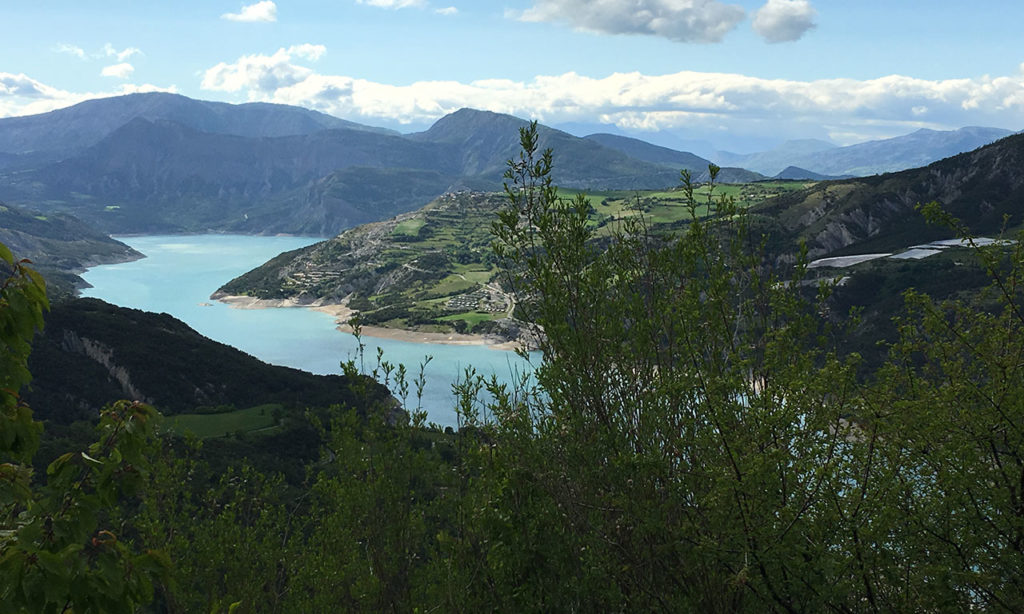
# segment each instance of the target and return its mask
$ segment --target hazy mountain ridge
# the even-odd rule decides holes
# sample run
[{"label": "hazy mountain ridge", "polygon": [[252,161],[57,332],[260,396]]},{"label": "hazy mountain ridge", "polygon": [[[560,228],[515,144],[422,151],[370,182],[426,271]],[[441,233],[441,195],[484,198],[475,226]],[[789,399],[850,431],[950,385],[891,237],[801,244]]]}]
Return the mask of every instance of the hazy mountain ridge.
[{"label": "hazy mountain ridge", "polygon": [[792,160],[838,148],[832,143],[817,139],[793,139],[785,142],[769,150],[746,154],[740,154],[727,151],[716,151],[711,158],[716,164],[742,166],[769,175],[775,175],[783,168],[789,166],[798,166]]},{"label": "hazy mountain ridge", "polygon": [[977,234],[997,234],[1003,229],[1006,215],[1006,228],[1012,230],[1021,227],[1024,222],[1024,135],[1013,135],[975,150],[938,161],[924,167],[899,172],[848,180],[822,182],[804,191],[782,196],[753,209],[755,213],[780,225],[784,251],[791,251],[798,239],[807,240],[811,258],[851,252],[885,251],[952,236],[953,231],[947,228],[928,225],[917,210],[919,204],[936,201]]},{"label": "hazy mountain ridge", "polygon": [[[606,147],[616,149],[634,158],[660,165],[679,171],[684,169],[690,171],[693,181],[705,182],[711,179],[708,168],[711,162],[694,154],[654,145],[638,139],[605,133],[587,135],[585,139],[595,141]],[[764,175],[743,168],[729,167],[721,167],[716,180],[722,183],[742,183],[767,179]]]},{"label": "hazy mountain ridge", "polygon": [[[22,200],[56,203],[79,216],[110,231],[130,232],[171,231],[199,231],[209,228],[244,228],[251,232],[272,232],[275,225],[257,229],[245,224],[248,211],[259,212],[261,204],[278,204],[276,197],[310,185],[336,171],[361,164],[394,167],[413,167],[427,159],[448,176],[455,171],[436,150],[400,137],[352,130],[333,129],[299,136],[253,138],[200,132],[173,122],[135,119],[80,155],[34,170],[8,175],[8,185]],[[290,211],[282,211],[281,218],[287,218]],[[299,228],[282,228],[294,232]]]},{"label": "hazy mountain ridge", "polygon": [[375,221],[418,208],[424,203],[464,183],[449,175],[430,170],[398,168],[348,167],[331,173],[305,186],[291,191],[251,209],[243,218],[230,225],[229,230],[256,234],[279,232],[330,236],[343,229]]},{"label": "hazy mountain ridge", "polygon": [[788,142],[773,150],[744,155],[721,152],[716,161],[722,164],[732,164],[774,176],[788,166],[794,166],[827,176],[864,176],[916,168],[947,157],[972,150],[1009,135],[1012,131],[998,128],[966,127],[955,130],[943,131],[924,129],[903,136],[866,142],[838,148],[826,142],[808,139]]},{"label": "hazy mountain ridge", "polygon": [[232,104],[198,100],[175,94],[154,92],[90,100],[62,109],[36,115],[0,119],[0,152],[11,154],[45,154],[52,159],[60,159],[97,143],[121,126],[136,118],[173,121],[198,131],[250,137],[266,137],[308,134],[329,128],[344,128],[386,134],[397,134],[390,130],[366,126],[300,107],[267,103]]}]

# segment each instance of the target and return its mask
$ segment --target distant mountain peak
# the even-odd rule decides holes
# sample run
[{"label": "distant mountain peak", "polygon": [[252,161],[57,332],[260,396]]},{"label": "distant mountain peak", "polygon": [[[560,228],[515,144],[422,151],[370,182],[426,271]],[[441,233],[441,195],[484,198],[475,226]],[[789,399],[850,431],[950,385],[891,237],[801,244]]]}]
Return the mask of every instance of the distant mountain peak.
[{"label": "distant mountain peak", "polygon": [[201,132],[249,137],[268,137],[302,135],[329,129],[338,128],[396,135],[394,131],[367,126],[301,107],[269,103],[233,104],[192,99],[179,94],[163,92],[146,92],[88,100],[72,106],[42,114],[0,119],[0,153],[23,155],[29,153],[56,161],[90,147],[134,119],[169,120]]},{"label": "distant mountain peak", "polygon": [[811,171],[795,166],[790,165],[774,176],[775,179],[794,180],[803,180],[818,181],[834,179],[838,177],[829,176]]},{"label": "distant mountain peak", "polygon": [[528,121],[511,115],[465,107],[441,117],[430,128],[425,131],[408,135],[412,139],[439,142],[461,142],[479,135],[481,131],[490,135],[500,131],[503,139],[510,135],[518,141],[518,127],[527,125]]}]

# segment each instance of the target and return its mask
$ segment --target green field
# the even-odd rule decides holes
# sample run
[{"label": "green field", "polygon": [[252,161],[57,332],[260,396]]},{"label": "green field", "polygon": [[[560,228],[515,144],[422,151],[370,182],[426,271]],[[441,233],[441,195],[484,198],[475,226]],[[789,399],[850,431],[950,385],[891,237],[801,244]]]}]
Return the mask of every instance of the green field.
[{"label": "green field", "polygon": [[220,413],[198,414],[181,414],[165,418],[164,424],[177,434],[184,435],[190,433],[200,438],[208,438],[229,435],[239,432],[248,432],[270,430],[277,425],[275,413],[283,408],[279,405],[273,404],[267,404],[244,409]]},{"label": "green field", "polygon": [[426,220],[414,218],[402,222],[395,227],[393,234],[397,237],[401,236],[410,237],[417,237],[421,229],[425,223]]}]

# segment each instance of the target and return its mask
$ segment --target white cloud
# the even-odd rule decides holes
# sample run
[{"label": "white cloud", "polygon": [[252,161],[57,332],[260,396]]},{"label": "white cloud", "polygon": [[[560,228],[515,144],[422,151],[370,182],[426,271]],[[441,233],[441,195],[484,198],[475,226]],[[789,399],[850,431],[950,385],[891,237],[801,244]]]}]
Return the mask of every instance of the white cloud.
[{"label": "white cloud", "polygon": [[201,84],[202,89],[235,92],[242,90],[253,92],[273,92],[296,85],[315,75],[311,69],[292,63],[293,57],[315,60],[322,56],[327,50],[323,45],[302,44],[280,49],[270,56],[256,54],[241,57],[234,64],[220,63],[204,72]]},{"label": "white cloud", "polygon": [[382,8],[399,9],[403,8],[425,6],[425,0],[357,0],[357,3]]},{"label": "white cloud", "polygon": [[[228,92],[235,98],[300,105],[369,124],[403,124],[418,129],[459,108],[471,107],[538,119],[546,123],[577,122],[603,122],[631,130],[728,131],[738,134],[770,134],[782,137],[826,133],[840,143],[899,135],[920,128],[948,129],[969,125],[988,125],[1020,130],[1024,113],[1024,71],[1013,70],[1009,75],[928,81],[898,74],[867,80],[831,79],[808,81],[765,79],[738,74],[684,71],[670,74],[614,73],[600,78],[577,74],[540,75],[524,81],[498,78],[473,81],[425,81],[395,85],[316,71],[314,61],[327,53],[323,45],[305,44],[282,48],[271,54],[252,54],[211,67],[202,76],[202,88],[209,92]],[[22,74],[0,73],[0,116],[40,113],[91,98],[131,92],[168,89],[127,84],[106,92],[72,92],[56,89]]]},{"label": "white cloud", "polygon": [[53,50],[60,53],[67,53],[83,60],[87,59],[87,53],[80,47],[64,43],[60,43]]},{"label": "white cloud", "polygon": [[115,57],[120,63],[125,61],[134,55],[141,54],[141,50],[134,47],[128,47],[122,50],[118,50],[109,43],[106,43],[103,48],[102,55],[106,57]]},{"label": "white cloud", "polygon": [[222,19],[241,22],[277,22],[277,8],[275,3],[271,0],[263,0],[252,4],[243,6],[239,13],[226,13],[221,15]]},{"label": "white cloud", "polygon": [[42,113],[69,106],[88,99],[135,93],[159,91],[177,93],[176,86],[164,87],[147,84],[122,84],[113,91],[97,92],[70,92],[58,89],[31,78],[26,75],[0,72],[0,117],[27,115]]},{"label": "white cloud", "polygon": [[83,60],[94,59],[116,58],[118,62],[123,62],[135,55],[142,54],[141,50],[135,47],[128,47],[121,50],[116,49],[112,44],[108,42],[97,52],[89,54],[82,48],[78,46],[65,43],[61,43],[54,47],[54,51],[61,53],[67,53]]},{"label": "white cloud", "polygon": [[293,55],[313,61],[320,59],[326,52],[326,46],[305,43],[303,44],[290,46],[289,48],[282,50],[289,55]]},{"label": "white cloud", "polygon": [[796,41],[816,25],[814,21],[818,12],[813,8],[808,0],[769,0],[754,14],[753,29],[769,43],[775,43]]},{"label": "white cloud", "polygon": [[124,62],[116,64],[107,66],[101,70],[101,76],[108,77],[112,77],[122,79],[128,79],[134,71],[134,68],[131,64]]},{"label": "white cloud", "polygon": [[717,43],[746,16],[743,8],[713,0],[543,0],[536,0],[532,7],[520,13],[509,13],[523,21],[542,22],[565,22],[577,29],[608,34],[640,34],[660,36],[677,42]]},{"label": "white cloud", "polygon": [[458,14],[458,9],[452,5],[447,7],[441,8],[435,10],[435,13],[442,15],[448,16]]},{"label": "white cloud", "polygon": [[1024,111],[1024,74],[993,78],[927,80],[895,75],[870,80],[830,79],[813,81],[771,80],[736,74],[686,71],[672,74],[615,73],[599,79],[572,73],[538,76],[528,81],[492,79],[469,82],[424,81],[398,86],[345,76],[320,74],[301,62],[300,46],[280,49],[272,55],[248,55],[230,63],[221,63],[204,72],[202,89],[243,94],[247,99],[305,106],[358,121],[424,125],[460,108],[470,107],[534,118],[550,123],[599,121],[637,130],[684,129],[693,126],[716,126],[734,130],[774,131],[783,135],[795,125],[825,127],[837,134],[859,134],[867,137],[894,136],[922,127],[945,129],[969,125],[990,125],[1017,128]]},{"label": "white cloud", "polygon": [[0,73],[0,99],[16,98],[31,99],[42,99],[54,97],[60,95],[61,91],[46,85],[29,77],[23,73],[18,74],[8,73]]}]

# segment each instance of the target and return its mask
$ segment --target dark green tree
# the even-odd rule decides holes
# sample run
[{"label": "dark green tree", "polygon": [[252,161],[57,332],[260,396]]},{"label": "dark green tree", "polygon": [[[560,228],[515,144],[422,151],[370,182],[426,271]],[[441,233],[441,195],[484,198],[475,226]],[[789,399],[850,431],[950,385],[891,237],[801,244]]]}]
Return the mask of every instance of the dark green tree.
[{"label": "dark green tree", "polygon": [[28,266],[28,260],[16,261],[6,246],[0,245],[0,268],[4,275],[0,295],[0,461],[0,608],[5,612],[53,612],[100,613],[133,612],[136,606],[153,598],[152,580],[167,569],[167,560],[157,552],[136,553],[121,527],[113,525],[108,511],[137,490],[146,476],[155,411],[140,403],[120,402],[102,412],[98,428],[99,440],[86,451],[62,455],[49,466],[45,485],[34,485],[29,462],[38,444],[41,425],[33,420],[30,408],[20,400],[17,392],[31,380],[26,364],[34,332],[43,326],[42,312],[48,307],[43,279]]}]

